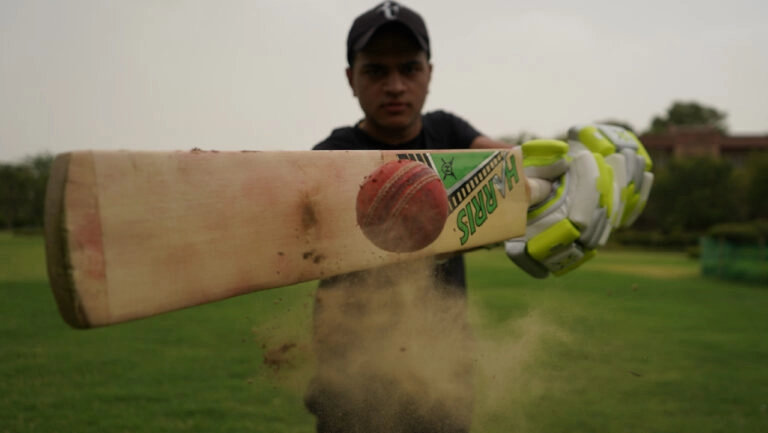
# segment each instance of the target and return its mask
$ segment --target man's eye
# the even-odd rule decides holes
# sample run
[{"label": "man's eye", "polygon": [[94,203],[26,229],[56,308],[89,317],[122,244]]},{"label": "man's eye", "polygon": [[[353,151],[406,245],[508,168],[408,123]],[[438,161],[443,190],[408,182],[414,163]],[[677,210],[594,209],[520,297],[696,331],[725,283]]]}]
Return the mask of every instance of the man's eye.
[{"label": "man's eye", "polygon": [[401,73],[405,75],[410,75],[420,71],[421,69],[421,65],[417,63],[410,63],[412,64],[408,64],[404,65],[401,69]]},{"label": "man's eye", "polygon": [[386,71],[382,68],[366,68],[364,71],[365,74],[372,77],[379,77],[384,75]]}]

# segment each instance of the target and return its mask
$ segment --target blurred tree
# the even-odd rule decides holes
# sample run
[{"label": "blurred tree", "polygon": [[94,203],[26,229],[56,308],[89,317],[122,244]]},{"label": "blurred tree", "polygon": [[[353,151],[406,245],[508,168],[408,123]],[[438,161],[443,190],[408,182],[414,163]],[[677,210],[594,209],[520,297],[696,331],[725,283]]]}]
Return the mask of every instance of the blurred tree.
[{"label": "blurred tree", "polygon": [[732,165],[728,161],[706,158],[674,159],[663,169],[657,171],[653,190],[645,211],[638,222],[640,227],[652,227],[667,232],[702,232],[715,223],[742,221],[748,211],[748,204],[738,184]]},{"label": "blurred tree", "polygon": [[30,214],[30,205],[32,201],[32,194],[33,176],[28,167],[21,165],[2,164],[0,167],[0,219],[5,229],[10,229],[18,225],[25,223]]},{"label": "blurred tree", "polygon": [[748,217],[753,219],[764,218],[768,219],[768,187],[768,153],[758,153],[750,157],[747,164],[745,173],[746,181],[745,189],[749,210]]},{"label": "blurred tree", "polygon": [[7,229],[24,226],[31,227],[40,227],[43,223],[44,204],[46,188],[53,159],[53,154],[43,153],[26,158],[21,164],[0,164],[0,227]]},{"label": "blurred tree", "polygon": [[54,159],[54,155],[50,153],[41,153],[24,159],[24,165],[29,169],[33,176],[33,180],[30,193],[31,199],[29,210],[31,214],[31,225],[39,227],[42,227],[44,220],[44,209],[46,190],[51,167]]},{"label": "blurred tree", "polygon": [[726,113],[715,108],[703,105],[696,102],[691,102],[675,101],[667,110],[665,116],[654,116],[651,122],[649,133],[659,133],[666,132],[672,126],[707,126],[715,128],[723,133],[727,133]]}]

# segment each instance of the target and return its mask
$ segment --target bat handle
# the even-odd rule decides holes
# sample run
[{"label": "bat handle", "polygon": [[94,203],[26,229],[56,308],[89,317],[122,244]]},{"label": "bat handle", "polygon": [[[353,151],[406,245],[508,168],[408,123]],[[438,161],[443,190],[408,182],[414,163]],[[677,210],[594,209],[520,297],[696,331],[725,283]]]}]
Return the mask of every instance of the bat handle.
[{"label": "bat handle", "polygon": [[531,200],[530,199],[530,204],[533,205],[537,204],[543,201],[549,197],[552,191],[552,183],[546,180],[537,178],[528,178],[527,183],[529,188]]}]

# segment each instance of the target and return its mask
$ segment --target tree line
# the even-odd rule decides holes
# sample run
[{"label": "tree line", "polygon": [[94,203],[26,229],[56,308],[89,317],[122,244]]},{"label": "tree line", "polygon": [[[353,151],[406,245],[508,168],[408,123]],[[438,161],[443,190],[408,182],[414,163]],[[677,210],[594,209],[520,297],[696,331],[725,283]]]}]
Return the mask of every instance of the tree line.
[{"label": "tree line", "polygon": [[701,157],[676,159],[655,170],[655,180],[653,189],[645,210],[631,230],[616,232],[616,239],[624,243],[660,247],[686,247],[696,245],[699,237],[707,233],[710,228],[727,223],[739,223],[742,227],[761,221],[768,221],[768,171],[768,151],[752,155],[743,167],[735,167],[729,160]]},{"label": "tree line", "polygon": [[31,228],[42,227],[43,221],[45,193],[51,166],[54,156],[46,152],[25,159],[19,164],[0,163],[0,229]]},{"label": "tree line", "polygon": [[[714,227],[729,223],[738,232],[759,222],[762,227],[768,219],[768,174],[768,150],[751,154],[742,166],[736,166],[728,159],[709,157],[691,157],[675,159],[661,167],[655,166],[655,182],[647,207],[631,231],[616,234],[618,239],[627,243],[664,247],[685,247],[697,245],[699,237]],[[676,126],[705,126],[716,129],[726,135],[728,131],[727,115],[724,111],[694,102],[676,101],[662,115],[654,116],[649,127],[643,133],[663,133]],[[630,125],[612,122],[631,129]]]}]

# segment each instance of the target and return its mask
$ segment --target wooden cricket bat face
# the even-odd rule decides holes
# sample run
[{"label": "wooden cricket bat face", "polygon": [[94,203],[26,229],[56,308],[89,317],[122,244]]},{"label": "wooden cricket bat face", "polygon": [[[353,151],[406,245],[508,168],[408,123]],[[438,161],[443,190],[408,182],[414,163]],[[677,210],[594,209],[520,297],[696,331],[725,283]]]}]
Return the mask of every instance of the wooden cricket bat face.
[{"label": "wooden cricket bat face", "polygon": [[[74,327],[104,326],[248,293],[419,258],[471,249],[523,235],[530,194],[520,166],[521,156],[518,150],[493,151],[412,152],[408,153],[369,151],[246,152],[78,152],[58,156],[52,170],[46,206],[46,242],[49,276],[63,318]],[[444,187],[449,211],[438,237],[422,249],[405,253],[383,250],[370,241],[361,230],[356,217],[357,196],[364,179],[386,162],[399,159],[420,161],[435,171]]]}]

